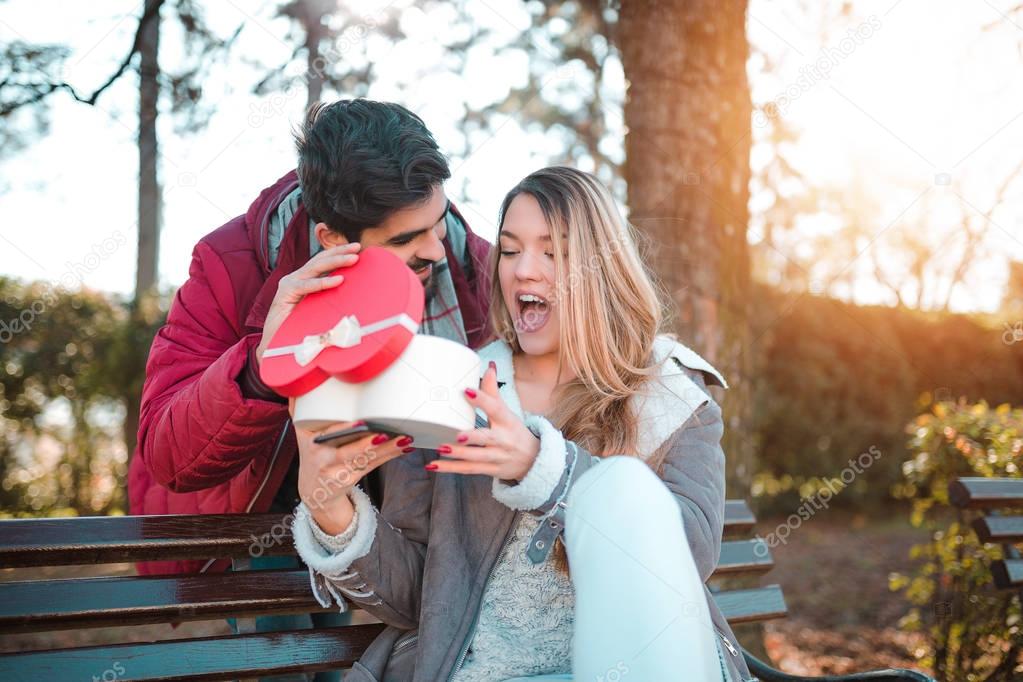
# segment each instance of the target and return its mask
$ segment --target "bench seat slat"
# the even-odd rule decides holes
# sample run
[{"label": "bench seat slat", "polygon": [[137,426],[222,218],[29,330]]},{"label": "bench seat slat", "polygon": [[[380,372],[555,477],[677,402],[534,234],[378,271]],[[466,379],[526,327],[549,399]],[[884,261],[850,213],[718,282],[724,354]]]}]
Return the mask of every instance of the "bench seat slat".
[{"label": "bench seat slat", "polygon": [[[266,556],[280,556],[294,553],[288,514],[221,514],[217,515],[186,515],[17,519],[0,521],[0,567],[11,568],[169,560],[206,560],[212,558],[245,558],[252,555],[253,549]],[[725,507],[725,535],[732,536],[748,532],[754,526],[755,518],[745,500],[727,500]]]},{"label": "bench seat slat", "polygon": [[[0,583],[0,633],[37,631],[226,618],[230,616],[267,615],[324,611],[312,596],[307,570],[278,569],[201,575],[83,578]],[[723,542],[721,557],[715,576],[765,572],[773,565],[768,549],[762,540]]]}]

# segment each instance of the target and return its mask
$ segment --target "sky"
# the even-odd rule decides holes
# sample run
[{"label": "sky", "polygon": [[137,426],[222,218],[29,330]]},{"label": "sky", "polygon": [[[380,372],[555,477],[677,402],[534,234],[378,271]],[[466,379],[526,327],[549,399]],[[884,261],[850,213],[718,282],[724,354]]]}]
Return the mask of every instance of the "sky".
[{"label": "sky", "polygon": [[[864,248],[889,248],[901,229],[912,229],[911,214],[927,202],[935,232],[950,231],[943,258],[956,256],[955,225],[961,210],[985,211],[994,188],[1016,163],[1023,147],[1022,16],[1003,15],[1016,1],[898,0],[852,2],[853,13],[840,23],[800,12],[798,3],[751,0],[747,23],[750,39],[782,67],[768,75],[752,59],[749,70],[754,101],[763,104],[789,92],[782,115],[802,131],[791,157],[804,174],[839,188],[863,187],[878,203]],[[56,282],[73,272],[88,287],[128,294],[133,288],[137,166],[135,77],[123,78],[93,108],[61,95],[50,97],[51,125],[46,135],[0,165],[0,274]],[[191,249],[199,238],[246,209],[262,189],[295,165],[292,130],[301,119],[306,94],[302,88],[257,98],[249,91],[262,72],[249,62],[282,63],[293,49],[283,39],[288,22],[272,18],[274,2],[209,2],[206,18],[223,35],[246,23],[228,66],[214,69],[204,89],[215,111],[207,128],[198,134],[181,135],[168,114],[160,119],[164,212],[159,281],[169,288],[186,279]],[[479,108],[525,82],[527,54],[494,48],[529,25],[524,3],[474,1],[469,8],[474,19],[492,31],[490,42],[472,48],[465,74],[454,73],[435,37],[451,30],[453,15],[441,6],[424,13],[408,1],[359,0],[353,7],[370,18],[386,5],[403,7],[402,26],[410,38],[395,48],[371,36],[349,35],[342,46],[345,59],[372,58],[377,72],[370,97],[401,102],[421,115],[451,156],[454,176],[447,189],[477,232],[492,240],[500,198],[523,176],[559,157],[562,142],[556,136],[523,129],[513,115],[495,122],[495,133],[473,134],[468,147],[458,126],[464,107]],[[43,3],[12,0],[0,4],[0,39],[64,43],[73,49],[64,77],[81,91],[90,91],[110,73],[132,38],[141,3],[116,0],[62,4],[59,14]],[[1018,187],[1012,200],[987,223],[983,261],[953,303],[956,310],[992,310],[1004,285],[1007,258],[1023,259],[1023,224]],[[849,296],[860,302],[890,302],[865,270]],[[612,65],[606,80],[612,106],[625,92],[624,76]],[[169,33],[161,43],[161,60],[171,64],[180,58],[179,42]],[[829,229],[825,220],[794,226],[794,249],[800,248],[798,237]],[[571,66],[552,75],[551,89],[580,76]],[[827,78],[805,77],[824,55],[832,63]],[[750,240],[757,241],[757,213],[768,199],[754,195]],[[861,31],[859,41],[842,43],[849,29]],[[620,139],[608,142],[613,154],[620,154]],[[849,262],[858,271],[867,265],[863,258]]]}]

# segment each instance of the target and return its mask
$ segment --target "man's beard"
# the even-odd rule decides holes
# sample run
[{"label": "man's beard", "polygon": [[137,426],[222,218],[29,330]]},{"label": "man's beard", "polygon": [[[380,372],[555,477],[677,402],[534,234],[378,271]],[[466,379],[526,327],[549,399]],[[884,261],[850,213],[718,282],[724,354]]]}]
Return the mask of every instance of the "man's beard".
[{"label": "man's beard", "polygon": [[436,272],[437,263],[432,261],[416,259],[406,265],[411,269],[417,273],[428,266],[432,266],[430,274],[425,280],[420,280],[423,286],[426,300],[430,300],[436,292],[437,281]]}]

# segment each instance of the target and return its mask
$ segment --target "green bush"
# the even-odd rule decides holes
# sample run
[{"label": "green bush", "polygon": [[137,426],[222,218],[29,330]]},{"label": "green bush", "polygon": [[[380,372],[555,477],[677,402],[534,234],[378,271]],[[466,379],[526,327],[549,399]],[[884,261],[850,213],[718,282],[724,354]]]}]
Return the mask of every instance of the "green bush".
[{"label": "green bush", "polygon": [[958,400],[1018,403],[1023,395],[1023,343],[1006,344],[998,321],[960,315],[938,314],[876,306],[858,306],[825,297],[784,295],[760,286],[753,324],[753,351],[757,353],[753,414],[757,459],[752,492],[758,512],[788,512],[834,477],[853,459],[875,447],[883,456],[836,497],[833,504],[861,509],[882,506],[902,480],[901,463],[907,458],[904,425],[936,401]]},{"label": "green bush", "polygon": [[84,289],[73,290],[43,282],[26,283],[0,276],[0,515],[107,514],[126,511],[125,479],[128,455],[134,444],[134,429],[127,424],[137,424],[138,398],[150,342],[165,317],[164,298],[153,298],[141,310],[116,295]]},{"label": "green bush", "polygon": [[947,487],[950,481],[961,476],[1019,477],[1023,447],[1023,410],[1003,405],[993,409],[983,402],[971,405],[963,402],[938,402],[929,413],[922,414],[909,424],[911,457],[903,465],[905,484],[899,492],[912,500],[912,524],[931,530],[931,541],[912,547],[910,556],[919,561],[911,575],[892,574],[889,588],[902,593],[913,606],[899,623],[904,629],[925,632],[930,648],[921,655],[921,663],[932,668],[939,680],[1018,680],[1023,673],[1023,639],[1020,594],[1012,591],[998,592],[991,587],[990,563],[1003,557],[1000,545],[980,543],[970,524],[979,513],[949,508]]}]

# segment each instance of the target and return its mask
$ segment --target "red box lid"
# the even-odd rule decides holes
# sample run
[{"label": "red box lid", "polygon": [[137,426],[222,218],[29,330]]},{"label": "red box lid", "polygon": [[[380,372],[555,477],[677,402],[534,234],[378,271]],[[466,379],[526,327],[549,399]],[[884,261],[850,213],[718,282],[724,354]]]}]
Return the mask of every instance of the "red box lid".
[{"label": "red box lid", "polygon": [[400,258],[383,248],[371,247],[361,250],[356,265],[338,269],[330,275],[341,274],[345,279],[339,286],[305,296],[294,308],[274,335],[261,361],[260,376],[266,384],[284,396],[300,396],[318,386],[330,376],[352,383],[365,381],[378,375],[398,358],[411,341],[422,320],[424,305],[424,289],[417,276]]}]

